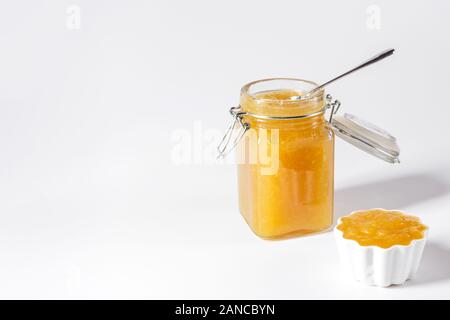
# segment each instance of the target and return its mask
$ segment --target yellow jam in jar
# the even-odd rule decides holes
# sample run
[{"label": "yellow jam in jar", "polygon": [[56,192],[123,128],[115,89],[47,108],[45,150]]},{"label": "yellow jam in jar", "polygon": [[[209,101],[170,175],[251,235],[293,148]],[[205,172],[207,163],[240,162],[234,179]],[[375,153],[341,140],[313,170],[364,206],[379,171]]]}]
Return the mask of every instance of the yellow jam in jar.
[{"label": "yellow jam in jar", "polygon": [[[251,127],[238,146],[238,164],[239,204],[241,213],[253,231],[259,236],[266,239],[277,239],[298,236],[328,229],[332,225],[333,217],[334,135],[327,123],[322,112],[324,105],[323,91],[309,99],[297,99],[301,94],[299,90],[287,89],[268,90],[251,93],[248,85],[242,89],[240,105],[242,110],[262,117],[245,116],[243,120]],[[303,118],[289,118],[302,115],[308,116]],[[275,117],[270,120],[264,117]],[[285,118],[279,120],[276,117]]]},{"label": "yellow jam in jar", "polygon": [[383,248],[388,248],[395,245],[409,245],[412,240],[424,238],[424,231],[428,228],[420,222],[419,218],[410,215],[406,215],[398,211],[390,211],[378,209],[371,209],[373,210],[362,211],[354,213],[349,216],[341,218],[341,222],[336,228],[342,231],[344,238],[354,240],[363,246],[377,246]]}]

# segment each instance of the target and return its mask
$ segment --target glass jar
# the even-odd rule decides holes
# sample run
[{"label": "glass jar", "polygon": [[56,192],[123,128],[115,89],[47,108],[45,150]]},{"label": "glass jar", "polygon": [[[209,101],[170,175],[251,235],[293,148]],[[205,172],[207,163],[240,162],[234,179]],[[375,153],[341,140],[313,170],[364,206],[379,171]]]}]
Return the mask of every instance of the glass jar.
[{"label": "glass jar", "polygon": [[[237,150],[239,205],[240,212],[254,233],[263,239],[281,239],[315,233],[329,229],[333,222],[334,172],[334,144],[335,134],[359,148],[391,163],[398,162],[399,150],[394,137],[374,126],[351,115],[333,116],[339,108],[340,103],[329,96],[324,97],[324,89],[317,90],[311,95],[304,94],[316,87],[316,83],[300,79],[284,78],[275,78],[252,82],[241,88],[240,105],[230,110],[235,120],[228,130],[219,146],[219,154],[224,155],[236,146]],[[331,109],[329,119],[325,118],[326,109]]]},{"label": "glass jar", "polygon": [[249,114],[242,117],[249,127],[245,136],[239,143],[237,155],[238,161],[239,209],[253,231],[262,238],[273,239],[303,235],[328,229],[333,221],[334,134],[325,120],[323,109],[325,105],[323,89],[307,99],[297,99],[301,94],[315,87],[316,83],[294,79],[270,79],[249,83],[242,88],[240,102],[241,110]]}]

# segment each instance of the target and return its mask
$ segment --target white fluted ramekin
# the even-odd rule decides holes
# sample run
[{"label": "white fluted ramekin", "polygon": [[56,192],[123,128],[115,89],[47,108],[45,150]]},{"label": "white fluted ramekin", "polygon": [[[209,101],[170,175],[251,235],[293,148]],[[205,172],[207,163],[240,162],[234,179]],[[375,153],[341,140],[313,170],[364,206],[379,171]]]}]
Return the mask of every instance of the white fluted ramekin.
[{"label": "white fluted ramekin", "polygon": [[[388,248],[383,248],[376,246],[362,246],[357,241],[343,238],[343,231],[337,229],[337,226],[342,222],[340,217],[334,229],[334,233],[339,253],[341,265],[345,273],[350,274],[356,280],[368,285],[384,287],[402,284],[407,280],[413,278],[418,269],[427,238],[428,232],[428,228],[423,232],[424,236],[420,239],[412,240],[409,245],[395,245]],[[384,209],[376,209],[385,211]],[[350,214],[356,213],[357,211]]]}]

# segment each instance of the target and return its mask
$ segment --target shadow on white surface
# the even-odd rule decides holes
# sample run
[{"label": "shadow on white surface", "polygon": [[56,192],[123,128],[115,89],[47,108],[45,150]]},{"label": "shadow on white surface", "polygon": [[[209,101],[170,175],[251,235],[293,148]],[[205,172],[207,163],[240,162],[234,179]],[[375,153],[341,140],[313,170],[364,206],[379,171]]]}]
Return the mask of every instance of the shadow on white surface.
[{"label": "shadow on white surface", "polygon": [[411,280],[406,283],[408,287],[418,285],[427,284],[435,282],[443,282],[450,279],[450,249],[444,247],[436,243],[428,242],[425,247],[422,258],[421,264],[417,273],[415,277]]},{"label": "shadow on white surface", "polygon": [[335,195],[335,220],[356,210],[375,208],[396,209],[402,209],[405,207],[445,195],[450,193],[450,184],[437,175],[432,173],[424,173],[422,174],[416,174],[371,182],[346,188],[336,190]]}]

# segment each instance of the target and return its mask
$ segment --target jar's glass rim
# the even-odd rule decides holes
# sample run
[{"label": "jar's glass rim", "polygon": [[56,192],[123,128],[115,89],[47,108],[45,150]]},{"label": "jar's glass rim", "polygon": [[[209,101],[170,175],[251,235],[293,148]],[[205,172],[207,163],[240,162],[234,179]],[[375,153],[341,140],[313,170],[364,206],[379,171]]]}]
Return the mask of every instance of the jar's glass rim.
[{"label": "jar's glass rim", "polygon": [[[313,81],[302,79],[297,78],[281,77],[276,78],[270,78],[262,79],[250,82],[244,85],[241,89],[241,95],[245,95],[250,97],[258,101],[265,102],[275,102],[280,100],[268,98],[256,98],[255,95],[249,92],[252,87],[258,84],[279,81],[290,81],[294,83],[299,83],[306,84],[310,86],[310,88],[303,89],[308,91],[313,89],[319,85]],[[293,103],[301,101],[306,101],[314,99],[323,96],[324,92],[324,88],[317,90],[313,95],[303,96],[297,100],[292,100]],[[274,88],[274,90],[279,89],[284,89],[282,88]],[[290,101],[284,101],[285,103]]]}]

